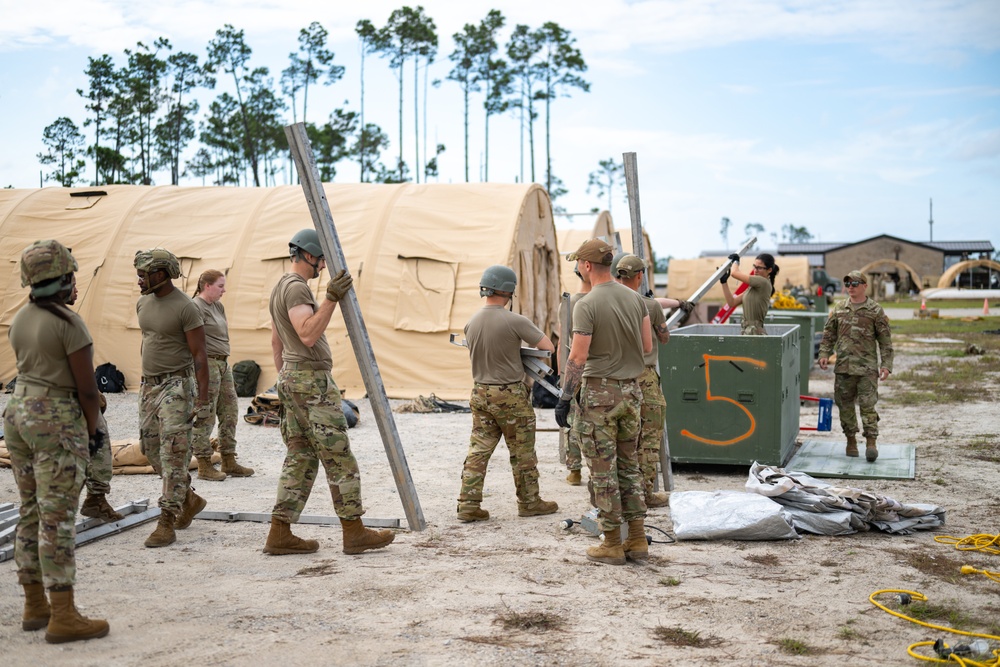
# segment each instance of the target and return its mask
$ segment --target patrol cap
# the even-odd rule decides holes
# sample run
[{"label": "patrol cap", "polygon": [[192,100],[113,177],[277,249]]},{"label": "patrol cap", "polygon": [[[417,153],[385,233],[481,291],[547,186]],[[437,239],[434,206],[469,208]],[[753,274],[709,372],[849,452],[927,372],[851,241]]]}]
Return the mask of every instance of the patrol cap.
[{"label": "patrol cap", "polygon": [[181,276],[179,261],[176,256],[168,250],[161,248],[153,248],[153,249],[142,251],[137,251],[134,258],[134,265],[137,270],[144,271],[149,273],[155,270],[162,269],[166,270],[171,279],[175,279]]},{"label": "patrol cap", "polygon": [[865,274],[858,270],[855,270],[848,273],[843,279],[845,283],[850,280],[859,281],[867,285],[868,284],[868,280]]},{"label": "patrol cap", "polygon": [[613,249],[611,245],[599,239],[595,238],[587,241],[582,244],[577,251],[571,253],[567,256],[567,260],[572,261],[580,260],[589,261],[607,266],[611,265],[613,258]]},{"label": "patrol cap", "polygon": [[38,240],[28,247],[22,252],[20,264],[21,280],[21,286],[25,287],[63,276],[78,270],[77,262],[69,250],[59,242],[54,240]]},{"label": "patrol cap", "polygon": [[636,255],[628,254],[621,258],[618,263],[615,275],[620,278],[630,279],[633,278],[647,268],[647,263]]}]

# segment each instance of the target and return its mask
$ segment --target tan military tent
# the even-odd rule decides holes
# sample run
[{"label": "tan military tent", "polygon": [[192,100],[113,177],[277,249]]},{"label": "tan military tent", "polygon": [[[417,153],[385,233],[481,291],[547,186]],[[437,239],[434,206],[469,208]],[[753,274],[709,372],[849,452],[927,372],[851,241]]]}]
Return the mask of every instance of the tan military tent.
[{"label": "tan military tent", "polygon": [[[668,277],[668,298],[687,299],[726,261],[726,257],[701,257],[692,259],[672,259],[669,264]],[[774,259],[779,268],[779,273],[774,283],[777,290],[798,286],[808,288],[811,283],[811,276],[807,256],[779,256]],[[721,302],[725,300],[721,286],[716,282],[703,298],[705,302],[716,301]],[[752,268],[752,256],[748,256],[741,263],[741,268],[747,272]],[[735,290],[739,283],[734,279],[730,279],[730,289]]]},{"label": "tan military tent", "polygon": [[[560,274],[562,291],[572,294],[577,292],[581,284],[573,271],[576,263],[565,260],[566,255],[576,250],[584,242],[593,238],[602,238],[612,242],[615,232],[618,232],[623,251],[632,253],[633,249],[631,228],[616,230],[610,213],[605,210],[597,214],[593,222],[575,220],[580,216],[575,216],[571,227],[560,224],[557,228],[558,245],[560,252]],[[646,259],[652,261],[654,257],[648,235],[644,229],[643,233]]]},{"label": "tan military tent", "polygon": [[[287,242],[297,230],[313,226],[302,191],[297,185],[271,188],[200,188],[108,186],[97,189],[0,190],[0,276],[0,380],[7,382],[17,373],[5,331],[16,311],[27,302],[27,290],[20,287],[19,264],[20,251],[36,239],[55,238],[72,248],[79,262],[77,307],[95,339],[95,364],[110,360],[124,372],[129,389],[137,389],[140,379],[140,338],[134,307],[139,294],[132,262],[135,251],[160,245],[180,257],[184,276],[174,283],[190,295],[201,272],[212,267],[227,273],[227,293],[223,298],[229,320],[233,362],[252,358],[262,366],[261,390],[273,383],[276,375],[271,355],[268,303],[271,288],[289,265]],[[459,332],[481,304],[477,285],[483,270],[491,264],[508,264],[519,276],[514,308],[529,317],[548,334],[558,330],[559,267],[550,200],[541,186],[489,184],[434,185],[326,184],[327,195],[383,381],[390,397],[407,398],[433,393],[444,399],[466,399],[472,383],[467,351],[448,344],[448,332]],[[342,317],[336,313],[327,332],[334,356],[334,376],[348,397],[360,397],[365,392]],[[311,282],[317,295],[322,295],[328,275]]]}]

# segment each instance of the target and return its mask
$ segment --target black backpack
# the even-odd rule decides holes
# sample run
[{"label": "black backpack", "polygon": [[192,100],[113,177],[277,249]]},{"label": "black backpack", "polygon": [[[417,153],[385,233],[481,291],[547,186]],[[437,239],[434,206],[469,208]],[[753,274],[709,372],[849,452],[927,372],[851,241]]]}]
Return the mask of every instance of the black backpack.
[{"label": "black backpack", "polygon": [[108,362],[98,366],[95,370],[95,378],[98,390],[103,393],[119,393],[125,391],[126,387],[125,382],[125,375],[112,363]]},{"label": "black backpack", "polygon": [[248,397],[255,396],[257,392],[257,386],[261,370],[260,366],[254,360],[244,360],[233,365],[232,372],[237,396],[242,397]]}]

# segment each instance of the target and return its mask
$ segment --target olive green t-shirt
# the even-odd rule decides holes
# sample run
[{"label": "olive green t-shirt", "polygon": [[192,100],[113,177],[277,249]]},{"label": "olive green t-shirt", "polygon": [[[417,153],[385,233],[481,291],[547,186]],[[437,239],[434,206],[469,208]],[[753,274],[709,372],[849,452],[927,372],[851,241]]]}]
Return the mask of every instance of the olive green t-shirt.
[{"label": "olive green t-shirt", "polygon": [[230,350],[227,319],[223,305],[219,300],[211,304],[198,297],[194,297],[193,301],[199,307],[204,321],[206,344],[206,354],[210,356],[229,356]]},{"label": "olive green t-shirt", "polygon": [[194,330],[204,325],[201,313],[190,297],[175,288],[166,296],[158,297],[153,294],[144,295],[139,298],[136,306],[139,326],[142,332],[142,344],[141,348],[143,376],[153,376],[180,371],[193,366],[194,361],[186,337],[186,332]]},{"label": "olive green t-shirt", "polygon": [[644,363],[647,367],[656,365],[658,358],[658,340],[655,333],[657,326],[666,323],[666,317],[663,309],[655,299],[650,297],[642,297],[644,303],[650,317],[651,332],[653,339],[653,348],[651,352],[644,355]]},{"label": "olive green t-shirt", "polygon": [[487,305],[475,313],[464,328],[471,359],[474,382],[489,384],[507,384],[523,381],[524,370],[520,354],[522,340],[533,347],[543,339],[544,333],[528,318],[497,305]]},{"label": "olive green t-shirt", "polygon": [[748,283],[749,287],[744,295],[742,304],[743,308],[743,323],[752,324],[763,329],[764,321],[770,306],[771,291],[772,287],[769,278],[762,276],[750,276]]},{"label": "olive green t-shirt", "polygon": [[305,280],[296,273],[285,273],[271,292],[269,307],[272,323],[283,346],[282,357],[283,362],[317,362],[325,366],[327,371],[332,369],[332,354],[324,332],[310,349],[302,342],[289,317],[288,311],[300,305],[309,305],[315,314],[318,307],[314,296]]},{"label": "olive green t-shirt", "polygon": [[69,366],[68,356],[92,344],[92,339],[86,326],[80,316],[67,308],[62,309],[70,318],[69,322],[63,320],[39,306],[30,303],[18,311],[11,323],[8,334],[10,344],[15,354],[18,373],[18,381],[27,384],[71,391],[76,390],[76,382]]},{"label": "olive green t-shirt", "polygon": [[573,333],[590,334],[592,338],[583,376],[624,380],[638,378],[645,370],[642,346],[642,323],[648,313],[640,295],[633,290],[618,283],[611,281],[597,285],[577,303],[573,310]]}]

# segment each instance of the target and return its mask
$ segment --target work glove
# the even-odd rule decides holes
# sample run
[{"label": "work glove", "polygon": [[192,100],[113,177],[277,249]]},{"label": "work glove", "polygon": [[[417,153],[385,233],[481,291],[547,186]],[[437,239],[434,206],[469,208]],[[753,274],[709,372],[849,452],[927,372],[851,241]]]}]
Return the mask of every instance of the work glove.
[{"label": "work glove", "polygon": [[733,261],[734,263],[738,264],[740,261],[740,255],[737,253],[733,253],[728,256],[728,259]]},{"label": "work glove", "polygon": [[556,422],[561,428],[569,428],[568,416],[570,409],[570,403],[568,399],[560,398],[554,409]]},{"label": "work glove", "polygon": [[696,305],[688,301],[683,300],[679,300],[679,307],[684,313],[688,313],[692,312]]},{"label": "work glove", "polygon": [[731,269],[729,268],[728,267],[720,277],[720,283],[724,284],[728,282],[731,273]]},{"label": "work glove", "polygon": [[194,418],[195,422],[202,422],[209,419],[211,415],[211,407],[208,401],[203,402],[199,400],[196,400],[194,412]]},{"label": "work glove", "polygon": [[352,276],[344,269],[331,278],[327,286],[326,294],[326,298],[336,303],[343,299],[352,286],[353,282]]},{"label": "work glove", "polygon": [[108,439],[108,435],[103,429],[97,429],[94,434],[89,436],[88,449],[91,457],[94,457],[105,445]]},{"label": "work glove", "polygon": [[107,406],[107,402],[106,398],[104,394],[99,392],[100,410],[103,415],[106,411]]}]

